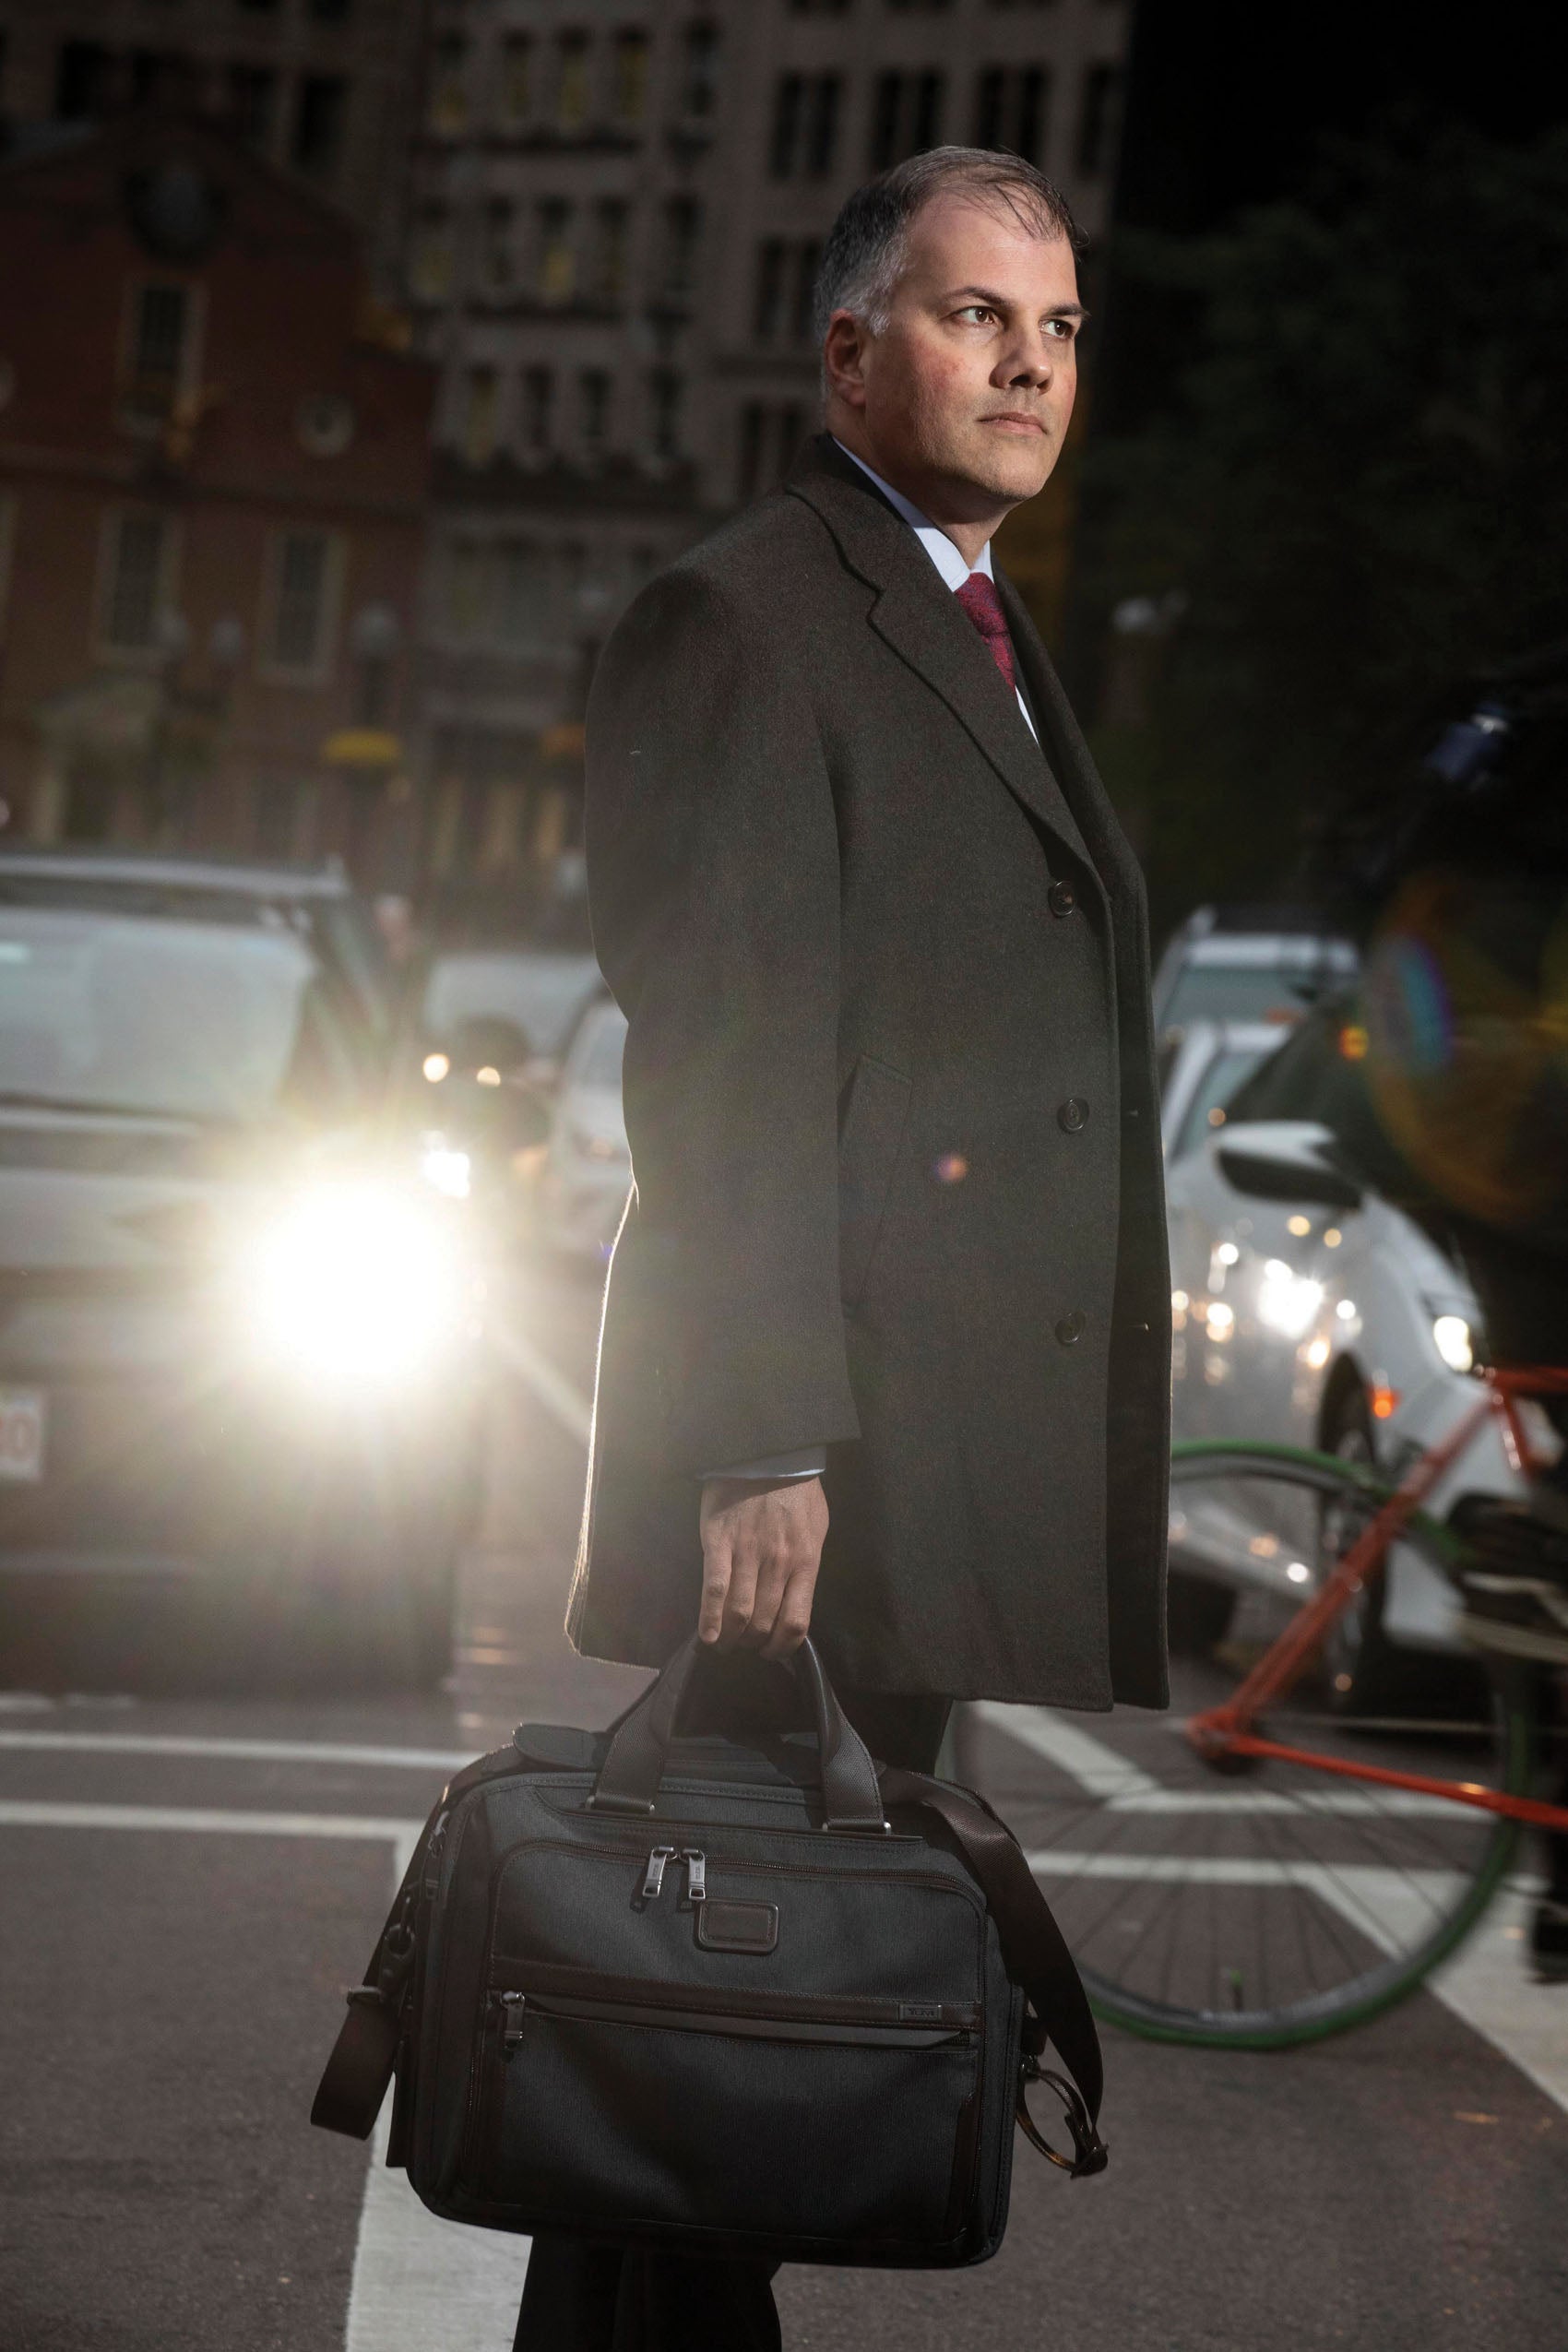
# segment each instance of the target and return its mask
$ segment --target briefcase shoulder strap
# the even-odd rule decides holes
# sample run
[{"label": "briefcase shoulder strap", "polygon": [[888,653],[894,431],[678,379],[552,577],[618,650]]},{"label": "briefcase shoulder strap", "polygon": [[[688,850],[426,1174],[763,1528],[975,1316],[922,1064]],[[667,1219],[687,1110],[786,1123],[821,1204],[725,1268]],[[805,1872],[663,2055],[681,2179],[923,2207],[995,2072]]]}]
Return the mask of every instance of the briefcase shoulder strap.
[{"label": "briefcase shoulder strap", "polygon": [[[1034,2144],[1077,2178],[1103,2169],[1107,2156],[1097,2128],[1103,2090],[1103,2065],[1097,2028],[1076,1965],[1016,1840],[997,1815],[976,1796],[924,1775],[889,1767],[880,1775],[885,1803],[921,1806],[944,1820],[983,1893],[995,1924],[1007,1973],[1025,1991],[1024,2073],[1019,2090],[1018,2120]],[[1028,2080],[1040,2077],[1039,2059],[1049,2039],[1071,2076],[1071,2086],[1053,2074],[1047,2078],[1063,2097],[1075,2152],[1073,2161],[1056,2156],[1035,2129],[1024,2100]]]},{"label": "briefcase shoulder strap", "polygon": [[363,2140],[371,2134],[395,2069],[415,1958],[413,1920],[421,1871],[431,1838],[454,1803],[475,1788],[519,1771],[522,1763],[515,1744],[480,1758],[455,1775],[425,1823],[361,1982],[347,1991],[348,2011],[316,2090],[310,2119],[313,2125]]}]

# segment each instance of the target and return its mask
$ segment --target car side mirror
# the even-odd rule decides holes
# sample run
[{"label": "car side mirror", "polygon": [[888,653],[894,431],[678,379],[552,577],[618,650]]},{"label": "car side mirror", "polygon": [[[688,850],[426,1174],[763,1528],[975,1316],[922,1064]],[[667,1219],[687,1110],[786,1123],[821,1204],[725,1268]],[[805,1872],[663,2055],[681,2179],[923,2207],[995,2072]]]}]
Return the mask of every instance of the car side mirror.
[{"label": "car side mirror", "polygon": [[1350,1211],[1360,1207],[1365,1189],[1342,1163],[1333,1131],[1313,1122],[1258,1122],[1237,1129],[1216,1146],[1218,1161],[1228,1182],[1237,1191],[1254,1198]]}]

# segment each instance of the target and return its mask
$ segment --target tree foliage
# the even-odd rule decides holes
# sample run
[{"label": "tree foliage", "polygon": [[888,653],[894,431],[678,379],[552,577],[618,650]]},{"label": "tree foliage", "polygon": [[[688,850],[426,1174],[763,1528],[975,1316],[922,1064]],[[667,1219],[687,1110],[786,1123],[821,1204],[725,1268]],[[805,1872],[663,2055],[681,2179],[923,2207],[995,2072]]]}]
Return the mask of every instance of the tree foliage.
[{"label": "tree foliage", "polygon": [[1083,586],[1107,616],[1122,599],[1167,597],[1182,617],[1161,647],[1133,716],[1107,702],[1097,748],[1146,859],[1157,908],[1170,917],[1203,895],[1265,895],[1291,887],[1306,847],[1350,807],[1394,790],[1397,731],[1436,696],[1538,643],[1565,636],[1563,571],[1568,532],[1568,134],[1510,148],[1465,129],[1432,129],[1335,151],[1308,198],[1251,211],[1229,232],[1194,244],[1143,239],[1117,265],[1151,288],[1172,389],[1136,433],[1102,442],[1090,457],[1091,541]]}]

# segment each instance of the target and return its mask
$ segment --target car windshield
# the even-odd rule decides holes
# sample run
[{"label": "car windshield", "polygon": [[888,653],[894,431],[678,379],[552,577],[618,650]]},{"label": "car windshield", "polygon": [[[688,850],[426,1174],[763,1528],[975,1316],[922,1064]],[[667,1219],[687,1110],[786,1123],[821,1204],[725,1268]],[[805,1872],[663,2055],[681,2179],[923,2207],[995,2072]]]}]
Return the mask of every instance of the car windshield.
[{"label": "car windshield", "polygon": [[1206,1067],[1183,1119],[1170,1158],[1175,1160],[1194,1148],[1226,1120],[1226,1109],[1234,1094],[1264,1057],[1264,1049],[1254,1047],[1222,1051],[1215,1054]]},{"label": "car windshield", "polygon": [[461,1022],[477,1017],[503,1017],[519,1025],[535,1054],[556,1058],[564,1050],[583,1006],[602,985],[592,954],[547,951],[473,952],[441,955],[432,967],[424,995],[423,1026],[430,1037],[445,1039]]},{"label": "car windshield", "polygon": [[620,1089],[627,1024],[619,1011],[611,1007],[594,1018],[587,1031],[578,1058],[575,1062],[572,1079],[576,1086],[596,1090]]},{"label": "car windshield", "polygon": [[1182,969],[1164,1016],[1166,1028],[1184,1026],[1198,1020],[1297,1020],[1322,988],[1313,967],[1301,963],[1288,966],[1192,961]]},{"label": "car windshield", "polygon": [[341,1117],[360,1107],[367,1066],[364,1039],[328,984],[309,943],[269,909],[270,921],[189,921],[89,907],[0,905],[0,1101],[106,1109],[224,1123],[258,1122],[287,1109]]}]

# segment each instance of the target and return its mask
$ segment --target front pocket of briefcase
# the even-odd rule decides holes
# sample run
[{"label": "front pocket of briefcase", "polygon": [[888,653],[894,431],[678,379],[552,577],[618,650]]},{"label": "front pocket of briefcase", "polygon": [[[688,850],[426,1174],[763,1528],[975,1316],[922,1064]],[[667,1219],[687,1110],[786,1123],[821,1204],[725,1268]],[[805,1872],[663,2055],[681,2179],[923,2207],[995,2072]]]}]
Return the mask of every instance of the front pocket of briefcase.
[{"label": "front pocket of briefcase", "polygon": [[968,2212],[974,2174],[980,2039],[978,2014],[935,2004],[860,2000],[835,2014],[826,2002],[710,2005],[703,1991],[647,1986],[613,2000],[560,1991],[500,1990],[491,1994],[465,2169],[472,2194],[526,2216],[529,2227],[707,2232],[830,2253],[836,2248],[929,2250],[958,2234]]}]

